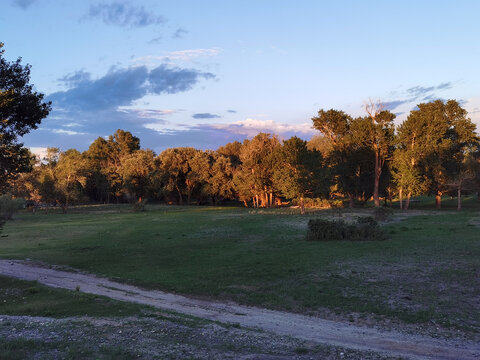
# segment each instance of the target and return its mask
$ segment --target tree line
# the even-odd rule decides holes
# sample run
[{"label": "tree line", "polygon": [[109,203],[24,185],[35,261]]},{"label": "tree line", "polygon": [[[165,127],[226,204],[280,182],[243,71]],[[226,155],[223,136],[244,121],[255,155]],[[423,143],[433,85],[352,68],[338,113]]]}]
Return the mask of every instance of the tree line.
[{"label": "tree line", "polygon": [[458,102],[438,100],[419,104],[402,124],[394,127],[395,115],[382,107],[381,103],[370,103],[365,107],[367,116],[354,118],[340,110],[321,110],[312,119],[313,125],[320,133],[308,142],[296,137],[281,141],[276,135],[261,133],[251,139],[229,143],[215,150],[201,150],[190,147],[169,148],[157,155],[151,150],[140,148],[140,139],[127,131],[118,130],[106,139],[99,136],[84,153],[73,149],[62,152],[57,148],[49,148],[44,159],[31,164],[31,171],[18,174],[10,183],[10,191],[38,203],[59,204],[66,211],[71,204],[82,202],[142,202],[146,199],[154,199],[177,204],[217,204],[225,200],[235,200],[252,207],[271,207],[294,201],[302,210],[316,198],[325,204],[345,199],[350,207],[373,198],[375,206],[381,206],[380,200],[391,204],[394,198],[399,198],[400,208],[408,209],[411,197],[424,194],[435,195],[437,208],[441,206],[442,195],[454,193],[458,196],[460,209],[462,192],[478,192],[480,185],[480,162],[479,141],[474,125]]},{"label": "tree line", "polygon": [[355,118],[340,110],[320,110],[311,121],[320,134],[307,142],[297,137],[282,141],[275,135],[262,133],[246,141],[229,143],[215,150],[205,151],[188,147],[170,148],[157,155],[152,150],[140,148],[140,140],[128,131],[118,130],[107,139],[98,137],[84,153],[74,149],[61,152],[58,148],[49,148],[44,159],[38,161],[18,139],[36,128],[51,110],[51,103],[43,101],[44,95],[35,91],[30,82],[30,65],[22,65],[20,57],[15,61],[7,61],[4,57],[3,43],[0,43],[0,192],[24,197],[37,204],[59,204],[66,211],[71,204],[82,202],[100,202],[105,203],[127,201],[142,203],[148,198],[181,204],[204,203],[216,204],[225,200],[239,201],[254,207],[270,207],[296,200],[303,212],[305,203],[330,203],[346,200],[350,207],[373,198],[375,206],[381,206],[381,199],[390,204],[397,197],[401,208],[408,209],[412,197],[424,194],[435,195],[437,208],[441,207],[442,196],[456,194],[460,210],[462,192],[480,192],[480,148],[475,126],[466,112],[456,100],[438,101],[418,104],[401,125],[394,126],[395,116],[380,103],[370,102],[365,106],[365,116]]}]

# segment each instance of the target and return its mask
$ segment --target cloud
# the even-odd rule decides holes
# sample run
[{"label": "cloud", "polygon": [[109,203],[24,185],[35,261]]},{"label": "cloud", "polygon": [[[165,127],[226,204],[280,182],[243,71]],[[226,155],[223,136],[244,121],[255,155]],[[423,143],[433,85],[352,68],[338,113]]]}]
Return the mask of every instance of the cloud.
[{"label": "cloud", "polygon": [[227,110],[228,113],[237,113],[237,111],[233,110]]},{"label": "cloud", "polygon": [[21,8],[21,9],[25,10],[29,8],[36,0],[13,0],[12,3],[14,5]]},{"label": "cloud", "polygon": [[[429,102],[434,100],[439,99],[437,92],[447,90],[453,87],[453,82],[446,82],[440,84],[436,86],[426,86],[428,87],[418,85],[413,87],[408,88],[404,93],[404,97],[400,99],[389,101],[383,103],[388,110],[393,110],[397,108],[402,105],[411,103],[420,102]],[[395,94],[398,92],[394,92]]]},{"label": "cloud", "polygon": [[221,118],[221,116],[215,114],[207,113],[197,113],[192,116],[195,119],[208,119]]},{"label": "cloud", "polygon": [[173,33],[172,38],[181,38],[188,33],[188,31],[182,28],[179,28]]},{"label": "cloud", "polygon": [[34,154],[38,159],[43,159],[47,154],[47,147],[29,147],[30,152]]},{"label": "cloud", "polygon": [[280,123],[270,120],[261,120],[248,118],[248,119],[226,124],[214,124],[210,125],[212,128],[227,131],[236,134],[244,135],[249,137],[254,136],[260,132],[264,132],[278,134],[284,136],[298,134],[311,135],[315,133],[312,127],[311,123],[292,124]]},{"label": "cloud", "polygon": [[74,131],[70,130],[60,129],[53,129],[52,132],[57,134],[74,135],[83,135],[86,133]]},{"label": "cloud", "polygon": [[154,38],[149,41],[148,40],[148,44],[159,44],[161,41],[163,37],[160,34],[158,37]]},{"label": "cloud", "polygon": [[179,111],[175,110],[167,109],[136,109],[120,108],[117,110],[127,113],[129,113],[140,118],[149,119],[158,119],[162,117],[172,115]]},{"label": "cloud", "polygon": [[197,70],[187,69],[182,69],[177,67],[173,68],[170,68],[165,65],[161,65],[150,71],[149,78],[149,82],[151,86],[151,92],[155,94],[167,93],[172,94],[189,90],[198,82],[199,78],[212,79],[216,77],[212,73],[198,72]]},{"label": "cloud", "polygon": [[125,2],[115,1],[109,4],[93,4],[91,5],[88,13],[81,19],[99,19],[108,25],[114,25],[116,26],[133,28],[144,27],[151,25],[155,25],[164,24],[166,21],[164,17],[160,15],[157,15],[147,10],[142,6],[131,5]]},{"label": "cloud", "polygon": [[388,110],[392,110],[406,103],[408,103],[412,101],[411,99],[407,99],[403,100],[396,100],[382,103],[385,107]]},{"label": "cloud", "polygon": [[172,94],[189,90],[201,79],[211,79],[215,77],[213,74],[201,72],[193,69],[185,69],[161,65],[149,71],[145,66],[133,67],[122,69],[112,69],[104,76],[97,79],[92,79],[90,74],[82,71],[63,77],[63,81],[71,87],[67,90],[56,92],[48,96],[48,100],[52,100],[54,108],[66,110],[93,111],[104,109],[114,109],[121,106],[128,106],[135,100],[139,99],[148,94]]},{"label": "cloud", "polygon": [[90,73],[83,71],[85,70],[80,70],[73,73],[68,74],[58,80],[63,83],[67,86],[69,87],[73,87],[78,85],[82,83],[82,82],[89,81],[91,76]]},{"label": "cloud", "polygon": [[221,50],[217,48],[208,48],[206,49],[190,49],[177,51],[167,52],[162,55],[150,55],[137,58],[133,59],[133,64],[144,65],[149,65],[160,62],[173,62],[177,61],[190,62],[199,58],[206,57],[210,57],[217,56]]}]

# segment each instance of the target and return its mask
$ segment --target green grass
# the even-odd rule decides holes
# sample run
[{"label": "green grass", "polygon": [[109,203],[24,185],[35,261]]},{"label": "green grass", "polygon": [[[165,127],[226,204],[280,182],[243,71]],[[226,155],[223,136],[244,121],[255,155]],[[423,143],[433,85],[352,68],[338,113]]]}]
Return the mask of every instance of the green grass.
[{"label": "green grass", "polygon": [[150,308],[145,306],[113,300],[104,297],[60,289],[50,288],[31,281],[24,281],[0,276],[0,314],[5,315],[20,315],[53,317],[58,318],[74,316],[90,316],[94,317],[115,316],[128,316],[137,315]]},{"label": "green grass", "polygon": [[318,211],[307,216],[292,214],[282,209],[257,212],[236,208],[150,206],[146,213],[132,213],[129,206],[104,206],[76,208],[69,214],[19,214],[16,219],[6,225],[0,243],[0,256],[4,258],[29,258],[55,264],[66,265],[147,287],[187,294],[233,300],[241,303],[306,313],[327,309],[342,314],[357,313],[397,319],[412,323],[434,322],[478,332],[480,324],[479,304],[473,300],[480,291],[478,276],[480,265],[480,248],[479,229],[474,220],[479,218],[479,205],[472,200],[465,202],[467,210],[459,213],[445,210],[439,215],[422,215],[384,226],[389,240],[378,242],[306,242],[305,237],[307,219],[320,216],[348,216],[349,211]]}]

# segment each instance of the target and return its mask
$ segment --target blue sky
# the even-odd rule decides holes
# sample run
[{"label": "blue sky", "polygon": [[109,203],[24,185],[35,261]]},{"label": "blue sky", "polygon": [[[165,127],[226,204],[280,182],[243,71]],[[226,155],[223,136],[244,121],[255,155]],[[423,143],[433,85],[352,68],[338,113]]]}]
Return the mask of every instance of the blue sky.
[{"label": "blue sky", "polygon": [[260,131],[278,133],[283,139],[295,135],[308,139],[317,132],[311,128],[311,118],[320,109],[341,109],[355,116],[364,114],[362,105],[370,98],[384,101],[397,115],[400,123],[417,103],[438,99],[459,99],[476,123],[480,125],[480,21],[480,1],[464,1],[253,1],[147,1],[3,0],[0,6],[0,41],[5,43],[5,57],[12,60],[19,56],[32,66],[31,82],[53,102],[53,111],[37,130],[24,137],[24,144],[36,150],[50,146],[85,150],[95,138],[112,134],[118,128],[130,131],[141,138],[142,145],[158,152],[171,146],[190,146],[214,149],[227,142],[253,136]]}]

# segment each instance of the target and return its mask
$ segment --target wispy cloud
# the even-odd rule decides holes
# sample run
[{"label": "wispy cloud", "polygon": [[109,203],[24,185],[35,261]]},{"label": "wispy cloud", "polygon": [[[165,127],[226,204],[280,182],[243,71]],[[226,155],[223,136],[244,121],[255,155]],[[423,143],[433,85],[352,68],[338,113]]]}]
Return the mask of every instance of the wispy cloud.
[{"label": "wispy cloud", "polygon": [[181,28],[179,28],[173,33],[172,37],[175,38],[181,38],[189,32],[183,28],[179,27]]},{"label": "wispy cloud", "polygon": [[169,116],[175,114],[178,110],[162,109],[135,109],[125,108],[119,107],[118,111],[125,113],[137,118],[142,119],[146,119],[151,120],[153,119],[158,120],[163,120],[164,116]]},{"label": "wispy cloud", "polygon": [[13,0],[12,3],[14,5],[21,8],[21,9],[25,10],[29,8],[33,3],[37,1],[38,0]]},{"label": "wispy cloud", "polygon": [[179,61],[184,62],[191,62],[195,60],[200,58],[213,57],[218,55],[222,51],[217,48],[211,48],[209,49],[193,49],[183,50],[177,51],[167,52],[161,55],[150,55],[136,58],[132,60],[133,64],[142,65],[150,65],[155,64],[161,62],[175,62]]},{"label": "wispy cloud", "polygon": [[388,110],[393,110],[397,108],[402,105],[411,103],[422,102],[428,102],[439,98],[437,94],[440,91],[451,89],[453,86],[453,82],[445,82],[435,86],[422,86],[418,85],[407,89],[403,93],[397,94],[398,99],[387,101],[383,103]]},{"label": "wispy cloud", "polygon": [[105,24],[131,28],[145,27],[151,25],[155,25],[164,24],[167,20],[161,15],[154,14],[152,11],[147,10],[142,6],[135,6],[123,1],[115,1],[108,4],[104,3],[92,4],[87,14],[81,20],[94,19],[102,20]]},{"label": "wispy cloud", "polygon": [[85,135],[86,133],[74,131],[73,130],[57,129],[52,129],[52,132],[57,134],[74,135]]},{"label": "wispy cloud", "polygon": [[197,113],[192,115],[192,118],[197,119],[210,119],[221,118],[221,116],[215,114],[207,113]]}]

